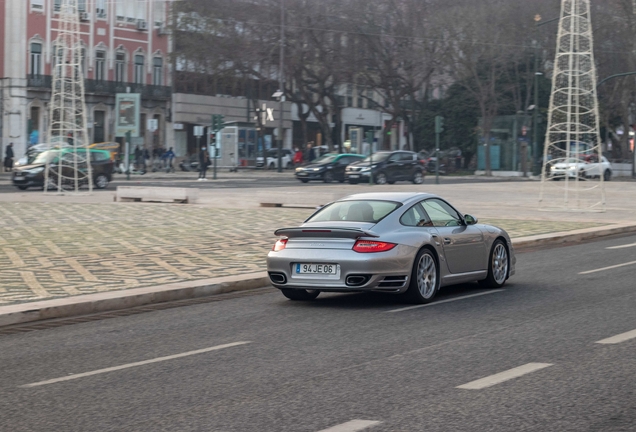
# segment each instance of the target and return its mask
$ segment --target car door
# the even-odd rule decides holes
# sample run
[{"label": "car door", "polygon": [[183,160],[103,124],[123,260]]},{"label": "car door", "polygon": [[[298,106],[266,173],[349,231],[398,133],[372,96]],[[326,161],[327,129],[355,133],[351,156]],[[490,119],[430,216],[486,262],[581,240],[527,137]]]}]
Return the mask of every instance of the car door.
[{"label": "car door", "polygon": [[465,225],[461,216],[451,205],[438,198],[430,198],[421,203],[423,207],[440,237],[448,267],[451,273],[456,274],[485,270],[487,266],[487,253],[483,232],[475,225]]},{"label": "car door", "polygon": [[408,152],[404,152],[402,155],[403,168],[402,172],[404,180],[412,180],[415,170],[417,164],[416,155],[415,153]]},{"label": "car door", "polygon": [[396,152],[391,154],[385,163],[384,169],[383,169],[389,181],[396,181],[399,176],[400,161],[400,152]]},{"label": "car door", "polygon": [[346,156],[342,156],[335,161],[332,165],[332,170],[334,178],[339,181],[344,181],[344,175],[347,165],[353,162],[352,158]]}]

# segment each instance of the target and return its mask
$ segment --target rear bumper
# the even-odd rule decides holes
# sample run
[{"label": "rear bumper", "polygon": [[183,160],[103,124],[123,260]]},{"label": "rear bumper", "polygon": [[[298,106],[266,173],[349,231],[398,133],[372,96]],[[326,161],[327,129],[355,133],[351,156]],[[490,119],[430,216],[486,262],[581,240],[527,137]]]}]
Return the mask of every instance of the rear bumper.
[{"label": "rear bumper", "polygon": [[[407,290],[410,279],[414,256],[417,251],[408,246],[400,245],[388,252],[363,254],[351,250],[325,249],[316,250],[304,249],[287,249],[277,252],[270,252],[267,259],[267,267],[272,285],[278,288],[305,289],[316,289],[324,291],[349,292],[364,291],[377,291],[401,293]],[[337,264],[337,275],[304,275],[295,273],[297,263],[326,264]],[[363,283],[351,283],[352,281],[361,282],[360,276],[364,278]]]}]

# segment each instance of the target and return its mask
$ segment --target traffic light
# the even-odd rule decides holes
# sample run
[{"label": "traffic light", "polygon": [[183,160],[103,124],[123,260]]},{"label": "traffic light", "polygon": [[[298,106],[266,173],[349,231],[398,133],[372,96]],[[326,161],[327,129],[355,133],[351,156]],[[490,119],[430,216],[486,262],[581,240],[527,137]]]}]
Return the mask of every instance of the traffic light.
[{"label": "traffic light", "polygon": [[213,115],[212,116],[212,129],[215,131],[219,131],[223,129],[224,123],[224,116],[215,114]]},{"label": "traffic light", "polygon": [[444,130],[444,118],[441,116],[436,116],[435,119],[435,133],[442,133]]}]

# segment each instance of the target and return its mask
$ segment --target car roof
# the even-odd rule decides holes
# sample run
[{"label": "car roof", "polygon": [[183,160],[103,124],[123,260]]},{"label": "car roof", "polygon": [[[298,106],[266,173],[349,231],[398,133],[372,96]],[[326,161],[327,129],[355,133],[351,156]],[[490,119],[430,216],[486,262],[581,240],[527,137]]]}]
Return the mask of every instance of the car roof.
[{"label": "car roof", "polygon": [[347,196],[338,200],[338,201],[357,200],[380,200],[400,202],[404,204],[413,201],[417,201],[434,197],[438,198],[438,195],[421,192],[370,192],[368,193],[361,193]]}]

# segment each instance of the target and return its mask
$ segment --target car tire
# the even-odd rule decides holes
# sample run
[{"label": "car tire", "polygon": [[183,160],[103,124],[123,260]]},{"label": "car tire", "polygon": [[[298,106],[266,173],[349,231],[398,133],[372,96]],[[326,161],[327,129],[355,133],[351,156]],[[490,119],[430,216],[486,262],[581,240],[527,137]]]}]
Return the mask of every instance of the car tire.
[{"label": "car tire", "polygon": [[610,170],[609,169],[604,171],[603,178],[604,181],[610,181],[611,179],[612,174]]},{"label": "car tire", "polygon": [[489,254],[488,269],[488,274],[486,279],[479,281],[480,285],[487,288],[499,288],[503,286],[508,278],[510,265],[510,259],[508,250],[503,240],[497,239],[494,243]]},{"label": "car tire", "polygon": [[333,175],[330,171],[326,171],[324,175],[323,174],[323,179],[324,183],[330,183],[334,180]]},{"label": "car tire", "polygon": [[397,183],[394,181],[387,181],[388,184],[392,184],[390,185]]},{"label": "car tire", "polygon": [[306,179],[301,179],[299,180],[303,183],[308,183],[308,180]]},{"label": "car tire", "polygon": [[424,304],[431,302],[439,290],[440,282],[440,274],[438,262],[435,256],[431,250],[427,248],[423,248],[418,253],[414,262],[409,286],[405,294],[406,299],[411,303]]},{"label": "car tire", "polygon": [[338,180],[339,182],[340,183],[344,183],[345,181],[343,178],[342,180]]},{"label": "car tire", "polygon": [[16,187],[20,190],[27,190],[28,188],[28,186],[18,186]]},{"label": "car tire", "polygon": [[420,171],[416,171],[414,174],[412,181],[415,184],[420,184],[424,183],[424,174]]},{"label": "car tire", "polygon": [[94,182],[94,186],[98,189],[104,189],[108,186],[109,182],[110,182],[108,177],[104,174],[100,174],[95,177]]},{"label": "car tire", "polygon": [[286,166],[286,169],[290,170],[293,169],[293,165],[292,162],[288,162]]},{"label": "car tire", "polygon": [[381,172],[375,175],[375,183],[378,184],[382,185],[387,184],[387,177],[385,173]]},{"label": "car tire", "polygon": [[291,300],[298,301],[309,301],[313,300],[318,297],[321,291],[315,290],[291,289],[280,288],[280,290],[285,297]]},{"label": "car tire", "polygon": [[349,184],[355,185],[353,184],[357,184],[360,182],[353,180],[348,180]]}]

